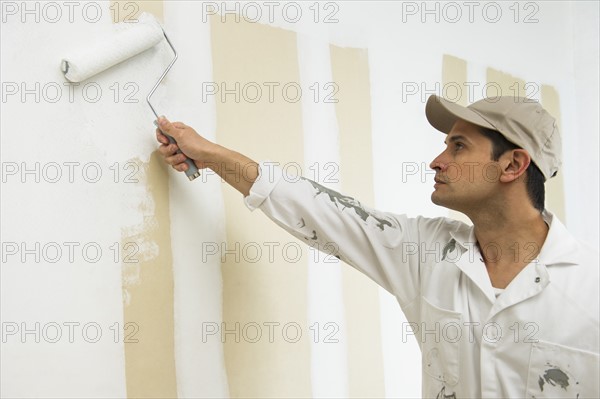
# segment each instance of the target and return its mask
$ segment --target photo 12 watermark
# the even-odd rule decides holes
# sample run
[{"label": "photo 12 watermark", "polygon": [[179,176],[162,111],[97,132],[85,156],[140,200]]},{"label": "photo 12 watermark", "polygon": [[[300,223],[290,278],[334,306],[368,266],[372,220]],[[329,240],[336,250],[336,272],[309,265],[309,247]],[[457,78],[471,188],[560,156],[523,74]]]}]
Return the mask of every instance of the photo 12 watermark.
[{"label": "photo 12 watermark", "polygon": [[418,101],[425,104],[431,95],[436,95],[452,102],[457,102],[464,98],[469,104],[483,98],[492,103],[498,101],[498,97],[513,97],[517,102],[519,98],[527,98],[526,102],[536,102],[535,98],[539,96],[540,92],[540,85],[535,82],[515,82],[506,88],[499,83],[494,81],[483,83],[474,81],[458,82],[448,82],[443,84],[439,82],[426,82],[404,81],[401,85],[401,97],[403,103]]},{"label": "photo 12 watermark", "polygon": [[495,263],[503,260],[518,263],[523,263],[528,264],[532,262],[537,262],[537,255],[540,251],[540,245],[535,242],[519,242],[515,241],[508,246],[503,248],[499,243],[492,241],[481,247],[478,242],[465,242],[458,244],[453,238],[446,243],[421,241],[423,242],[403,242],[399,247],[401,261],[406,264],[412,261],[423,263],[431,262],[436,263],[447,262],[455,264],[462,261],[472,264],[486,261]]},{"label": "photo 12 watermark", "polygon": [[308,94],[310,99],[315,103],[329,103],[334,104],[339,102],[336,96],[339,91],[339,86],[334,82],[312,82],[307,88],[303,88],[299,82],[278,82],[274,81],[258,82],[237,82],[203,82],[201,89],[203,103],[213,100],[220,103],[249,103],[254,104],[259,102],[272,104],[277,102],[296,103],[302,99],[302,96]]},{"label": "photo 12 watermark", "polygon": [[113,23],[123,22],[128,23],[138,23],[137,17],[141,10],[139,2],[135,1],[29,1],[0,1],[1,20],[3,24],[18,22],[24,24],[39,24],[75,23],[82,22],[96,24],[108,15]]},{"label": "photo 12 watermark", "polygon": [[539,325],[534,322],[530,322],[516,321],[512,324],[504,327],[497,322],[492,321],[484,323],[473,321],[452,321],[442,322],[437,321],[429,323],[423,322],[419,323],[415,322],[403,322],[402,327],[401,340],[404,344],[414,337],[422,343],[438,344],[443,343],[455,344],[465,339],[468,343],[480,342],[497,343],[504,339],[512,340],[515,343],[534,343],[538,342],[536,336],[539,331]]},{"label": "photo 12 watermark", "polygon": [[539,23],[540,9],[539,3],[530,1],[523,2],[515,1],[464,1],[460,2],[452,1],[401,1],[401,23],[415,22],[422,23],[445,23],[449,24],[464,23],[481,23],[496,24],[502,21],[508,21],[517,24],[530,24]]},{"label": "photo 12 watermark", "polygon": [[81,184],[96,184],[101,182],[122,183],[139,183],[141,168],[139,163],[133,161],[121,162],[115,162],[110,165],[102,165],[97,162],[62,161],[58,162],[54,161],[43,162],[35,161],[6,161],[1,163],[1,180],[3,184],[10,183],[28,184],[32,183],[39,184],[54,184],[58,183]]},{"label": "photo 12 watermark", "polygon": [[107,342],[132,344],[140,342],[138,334],[140,330],[139,324],[133,322],[105,324],[94,321],[81,322],[77,321],[51,321],[45,322],[5,321],[1,323],[1,336],[3,344],[14,343],[33,343],[37,344],[42,343],[49,343],[53,344],[62,343],[83,343],[94,344],[100,342]]},{"label": "photo 12 watermark", "polygon": [[29,104],[53,104],[62,103],[95,104],[102,101],[117,104],[140,104],[140,88],[137,82],[116,82],[102,83],[91,81],[84,83],[62,81],[58,82],[50,81],[41,82],[37,81],[2,81],[1,86],[1,98],[2,104],[16,103]]},{"label": "photo 12 watermark", "polygon": [[302,324],[294,321],[279,322],[271,321],[264,321],[260,322],[252,321],[243,323],[239,322],[202,322],[202,342],[207,343],[212,340],[223,343],[275,343],[279,342],[291,344],[297,343],[304,337],[315,343],[336,343],[340,342],[338,334],[340,330],[339,324],[333,322],[315,322],[309,326],[303,328]]},{"label": "photo 12 watermark", "polygon": [[[340,182],[340,167],[338,163],[334,162],[314,162],[308,165],[304,166],[297,162],[289,162],[263,161],[258,168],[255,164],[249,163],[243,164],[236,162],[232,164],[208,162],[204,163],[206,167],[202,172],[201,176],[202,182],[208,181],[209,176],[220,175],[222,182],[227,180],[238,182],[242,180],[250,181],[255,175],[260,174],[260,178],[272,183],[276,182],[280,178],[287,182],[295,183],[305,178],[325,184],[335,184]],[[277,173],[278,169],[282,173]]]},{"label": "photo 12 watermark", "polygon": [[103,7],[101,2],[96,2],[64,1],[60,2],[52,1],[2,1],[0,4],[1,20],[3,24],[17,21],[24,24],[31,23],[45,23],[54,24],[66,21],[70,23],[78,22],[82,21],[90,23],[96,23],[102,19],[103,13]]},{"label": "photo 12 watermark", "polygon": [[202,1],[202,23],[208,22],[211,17],[219,17],[221,22],[232,22],[239,23],[243,21],[251,23],[274,23],[279,21],[283,21],[287,23],[296,24],[302,22],[311,22],[315,24],[332,24],[339,23],[339,17],[340,5],[344,2],[334,1],[314,1],[310,2],[280,1],[223,1],[219,2],[211,1]]},{"label": "photo 12 watermark", "polygon": [[212,259],[216,259],[223,263],[248,264],[271,264],[283,262],[286,263],[297,263],[307,256],[315,262],[330,263],[337,264],[340,260],[337,256],[339,249],[339,245],[333,242],[321,243],[311,241],[311,237],[307,237],[307,241],[310,241],[310,245],[304,245],[296,241],[278,242],[279,241],[259,242],[252,241],[243,243],[238,241],[230,243],[226,242],[202,242],[201,247],[201,257],[203,264]]},{"label": "photo 12 watermark", "polygon": [[42,263],[49,264],[96,264],[107,262],[118,264],[139,263],[140,244],[136,242],[114,242],[109,244],[92,241],[64,241],[60,242],[52,241],[28,241],[1,241],[1,258],[3,264],[14,263],[29,264],[33,263],[38,264]]}]

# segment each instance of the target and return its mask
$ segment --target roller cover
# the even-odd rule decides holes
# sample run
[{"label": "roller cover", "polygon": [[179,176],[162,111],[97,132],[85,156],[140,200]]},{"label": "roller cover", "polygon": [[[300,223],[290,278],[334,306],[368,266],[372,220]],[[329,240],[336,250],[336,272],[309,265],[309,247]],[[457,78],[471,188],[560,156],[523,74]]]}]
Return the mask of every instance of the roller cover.
[{"label": "roller cover", "polygon": [[120,23],[115,27],[117,32],[93,45],[73,52],[62,59],[61,67],[66,79],[72,82],[80,82],[105,70],[154,46],[164,38],[163,30],[158,22],[151,14],[143,13],[138,18],[137,22]]}]

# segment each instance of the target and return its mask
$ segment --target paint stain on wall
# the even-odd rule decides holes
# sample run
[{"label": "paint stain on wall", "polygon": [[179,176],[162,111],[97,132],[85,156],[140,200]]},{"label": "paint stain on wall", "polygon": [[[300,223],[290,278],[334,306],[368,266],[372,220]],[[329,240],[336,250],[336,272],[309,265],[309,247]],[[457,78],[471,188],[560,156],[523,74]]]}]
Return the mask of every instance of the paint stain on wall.
[{"label": "paint stain on wall", "polygon": [[169,186],[167,170],[159,156],[155,151],[147,164],[137,160],[131,160],[139,165],[139,185],[145,195],[141,195],[138,210],[144,217],[139,225],[126,227],[122,231],[122,272],[124,311],[124,334],[125,363],[127,394],[129,398],[177,398],[174,347],[174,301],[173,268],[170,233],[169,200]]}]

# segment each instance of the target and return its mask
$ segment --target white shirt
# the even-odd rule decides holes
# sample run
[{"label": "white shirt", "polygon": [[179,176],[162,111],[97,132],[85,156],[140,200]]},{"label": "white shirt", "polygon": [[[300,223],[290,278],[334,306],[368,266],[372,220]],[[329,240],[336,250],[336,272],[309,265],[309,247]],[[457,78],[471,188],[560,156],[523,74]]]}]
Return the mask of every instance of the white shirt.
[{"label": "white shirt", "polygon": [[598,254],[577,241],[550,212],[542,214],[550,228],[545,242],[538,256],[519,273],[500,295],[496,296],[480,254],[472,227],[452,219],[416,217],[380,212],[364,207],[357,201],[305,179],[283,177],[280,170],[267,163],[261,163],[261,173],[244,202],[252,210],[258,208],[287,231],[311,245],[321,249],[331,242],[336,249],[334,255],[365,274],[396,297],[414,332],[422,353],[423,398],[600,398],[599,376],[600,368],[599,291]]}]

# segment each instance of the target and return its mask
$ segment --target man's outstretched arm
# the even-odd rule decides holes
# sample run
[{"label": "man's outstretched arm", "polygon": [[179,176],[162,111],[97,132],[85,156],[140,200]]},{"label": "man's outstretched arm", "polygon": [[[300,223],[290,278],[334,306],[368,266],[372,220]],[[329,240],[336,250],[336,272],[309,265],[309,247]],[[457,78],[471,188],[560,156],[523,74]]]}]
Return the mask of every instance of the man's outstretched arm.
[{"label": "man's outstretched arm", "polygon": [[[176,153],[178,147],[201,168],[211,168],[227,182],[244,195],[246,204],[252,210],[258,208],[268,217],[288,232],[311,247],[326,253],[325,263],[334,263],[341,260],[361,271],[398,298],[402,305],[413,303],[420,293],[420,265],[418,253],[405,251],[402,243],[408,243],[412,249],[419,238],[419,220],[377,211],[364,206],[360,201],[300,176],[286,176],[282,170],[273,165],[257,163],[243,155],[205,139],[183,123],[163,121],[162,130],[173,137],[179,145],[169,144],[166,137],[157,130],[157,138],[161,145],[159,150],[166,162],[179,171],[186,171],[185,156]],[[425,222],[435,231],[442,221]]]},{"label": "man's outstretched arm", "polygon": [[[185,154],[195,162],[196,166],[200,169],[210,168],[229,184],[245,196],[249,195],[251,187],[258,176],[258,164],[250,158],[212,142],[199,135],[194,129],[180,122],[171,123],[166,118],[162,117],[158,120],[160,129],[156,129],[157,140],[161,143],[159,150],[165,161],[175,169],[182,172],[189,168],[185,161]],[[179,144],[170,144],[166,136],[162,135],[161,130],[173,137]],[[184,154],[176,153],[179,148]]]}]

